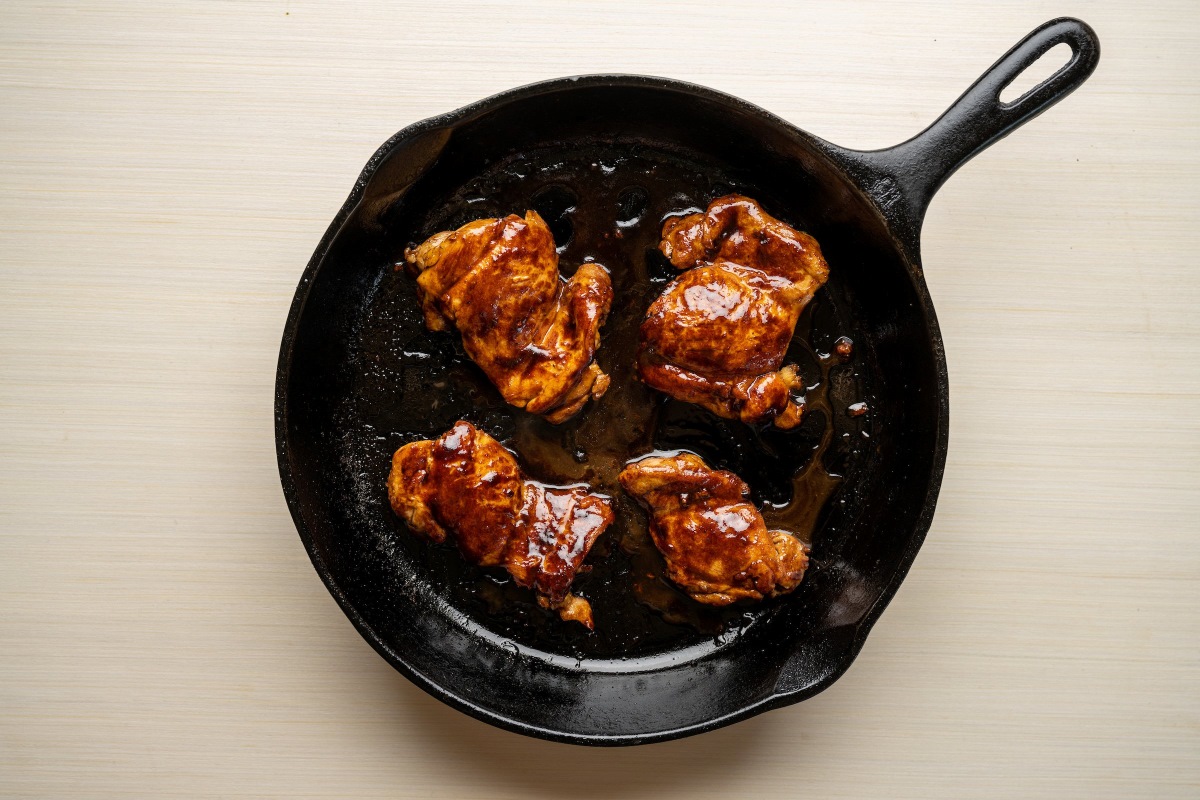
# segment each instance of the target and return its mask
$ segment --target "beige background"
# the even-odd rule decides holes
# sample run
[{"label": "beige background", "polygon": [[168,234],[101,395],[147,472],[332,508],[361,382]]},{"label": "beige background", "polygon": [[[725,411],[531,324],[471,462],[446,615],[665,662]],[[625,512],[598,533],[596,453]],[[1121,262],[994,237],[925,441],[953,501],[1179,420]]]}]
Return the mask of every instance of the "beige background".
[{"label": "beige background", "polygon": [[[12,797],[369,797],[523,798],[954,797],[1195,797],[1200,791],[1200,232],[1200,7],[1193,2],[1077,3],[533,2],[16,2],[0,5],[0,792]],[[491,728],[443,707],[395,674],[354,632],[314,574],[286,513],[273,458],[272,391],[279,336],[299,273],[369,154],[397,128],[517,84],[567,74],[620,70],[688,79],[745,97],[834,142],[866,148],[895,144],[923,127],[1000,54],[1041,21],[1071,12],[1093,23],[1104,44],[1099,71],[1082,90],[963,169],[936,197],[924,229],[924,261],[945,334],[953,389],[951,447],[939,512],[916,566],[846,678],[812,701],[698,738],[639,749],[595,750],[537,742]]]}]

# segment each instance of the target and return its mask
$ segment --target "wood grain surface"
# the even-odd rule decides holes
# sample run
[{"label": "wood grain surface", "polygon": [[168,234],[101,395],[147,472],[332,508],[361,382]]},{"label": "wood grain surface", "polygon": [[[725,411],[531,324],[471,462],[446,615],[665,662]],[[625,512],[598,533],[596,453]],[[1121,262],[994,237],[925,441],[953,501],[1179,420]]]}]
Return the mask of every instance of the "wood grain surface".
[{"label": "wood grain surface", "polygon": [[[324,797],[486,798],[995,797],[1197,797],[1200,775],[1200,11],[1194,0],[1171,2],[649,2],[125,2],[8,0],[0,11],[0,796],[25,798]],[[962,169],[935,198],[924,231],[924,262],[946,340],[952,386],[951,447],[937,519],[912,572],[847,676],[814,700],[694,739],[634,749],[597,750],[544,743],[494,729],[440,705],[395,673],[353,630],[312,570],[282,501],[273,452],[272,383],[282,326],[300,271],[369,154],[399,127],[515,85],[565,74],[615,71],[669,75],[740,95],[823,137],[850,147],[886,147],[916,133],[1027,30],[1066,13],[1095,26],[1104,48],[1098,71],[1080,91]]]}]

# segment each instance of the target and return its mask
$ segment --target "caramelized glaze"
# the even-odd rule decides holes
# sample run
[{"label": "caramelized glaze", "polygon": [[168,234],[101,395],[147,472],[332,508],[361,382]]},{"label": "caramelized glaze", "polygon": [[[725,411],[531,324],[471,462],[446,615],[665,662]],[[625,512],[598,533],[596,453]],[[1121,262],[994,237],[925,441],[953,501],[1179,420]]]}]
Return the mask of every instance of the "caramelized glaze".
[{"label": "caramelized glaze", "polygon": [[816,240],[767,214],[754,200],[737,194],[714,199],[706,211],[666,220],[659,249],[676,268],[687,271],[670,284],[650,308],[641,329],[638,376],[649,385],[680,400],[697,404],[720,416],[754,424],[769,421],[786,430],[801,422],[802,404],[792,396],[802,393],[803,384],[794,364],[780,369],[802,309],[826,280],[829,271]]},{"label": "caramelized glaze", "polygon": [[396,450],[388,480],[388,496],[392,507],[414,533],[439,544],[452,532],[459,550],[469,562],[482,566],[504,566],[519,586],[535,589],[542,607],[558,609],[562,617],[593,627],[591,608],[586,600],[567,593],[595,540],[614,519],[609,500],[579,487],[553,487],[525,479],[514,456],[492,437],[462,420],[438,439],[413,442]]},{"label": "caramelized glaze", "polygon": [[750,487],[732,472],[711,469],[701,458],[687,452],[664,457],[652,456],[631,463],[620,475],[621,485],[650,513],[650,532],[656,546],[665,558],[668,578],[699,602],[720,607],[741,600],[755,601],[794,590],[802,580],[808,561],[804,546],[788,532],[768,530],[759,511],[746,500]]},{"label": "caramelized glaze", "polygon": [[524,219],[512,214],[503,218],[476,220],[453,231],[439,232],[405,254],[410,271],[414,273],[427,328],[435,331],[458,328],[466,353],[481,367],[508,403],[559,424],[578,412],[588,400],[602,397],[610,380],[592,361],[613,296],[609,274],[598,264],[584,264],[568,282],[559,274],[557,249],[550,229],[536,211],[527,211]]}]

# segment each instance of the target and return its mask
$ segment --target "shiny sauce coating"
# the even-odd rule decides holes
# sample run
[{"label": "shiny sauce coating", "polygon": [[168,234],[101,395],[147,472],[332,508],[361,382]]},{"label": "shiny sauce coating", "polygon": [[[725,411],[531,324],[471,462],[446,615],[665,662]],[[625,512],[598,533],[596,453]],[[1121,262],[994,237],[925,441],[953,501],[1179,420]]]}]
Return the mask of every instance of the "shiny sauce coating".
[{"label": "shiny sauce coating", "polygon": [[[569,587],[596,539],[614,519],[610,501],[581,487],[552,487],[525,479],[514,456],[492,437],[461,420],[439,438],[409,443],[396,450],[388,480],[389,504],[415,534],[441,544],[451,535],[463,556],[474,565],[505,567],[519,586],[536,590],[544,607],[560,609],[568,598]],[[583,610],[579,599],[572,597],[575,618],[592,628],[591,609]]]}]

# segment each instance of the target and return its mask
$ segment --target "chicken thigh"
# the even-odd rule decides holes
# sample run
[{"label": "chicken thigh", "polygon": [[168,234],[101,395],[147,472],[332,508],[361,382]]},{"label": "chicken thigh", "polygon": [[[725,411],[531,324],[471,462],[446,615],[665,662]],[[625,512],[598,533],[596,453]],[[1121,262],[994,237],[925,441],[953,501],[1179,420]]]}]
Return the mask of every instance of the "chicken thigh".
[{"label": "chicken thigh", "polygon": [[490,435],[461,420],[438,439],[413,442],[396,450],[387,484],[390,505],[416,535],[439,544],[451,533],[460,552],[469,562],[483,566],[503,566],[519,586],[535,589],[540,606],[555,609],[564,620],[573,620],[593,629],[591,604],[568,591],[592,545],[614,519],[609,499],[578,487],[556,488],[525,479],[515,457]]},{"label": "chicken thigh", "polygon": [[684,274],[671,283],[650,307],[641,328],[638,373],[644,383],[676,398],[700,405],[720,416],[753,424],[769,421],[784,429],[795,427],[802,420],[802,405],[792,394],[804,387],[795,365],[781,366],[801,312],[828,277],[828,266],[815,239],[768,215],[753,199],[732,195],[713,200],[706,211],[671,219],[664,224],[659,250]]},{"label": "chicken thigh", "polygon": [[805,546],[790,533],[768,530],[760,512],[744,498],[750,489],[733,472],[713,470],[697,455],[686,453],[664,457],[647,457],[628,465],[619,476],[620,483],[650,514],[650,534],[666,561],[668,578],[697,601],[719,607],[740,600],[756,600],[793,591],[800,583],[809,562]]},{"label": "chicken thigh", "polygon": [[465,349],[509,403],[559,424],[577,413],[589,399],[603,396],[610,379],[592,360],[599,343],[599,331],[610,309],[613,295],[609,274],[597,263],[583,263],[568,282],[561,277],[552,233],[536,211],[528,211],[523,219],[515,215],[474,221],[456,230],[438,233],[405,253],[409,271],[415,275],[426,324],[430,330],[458,329]]}]

